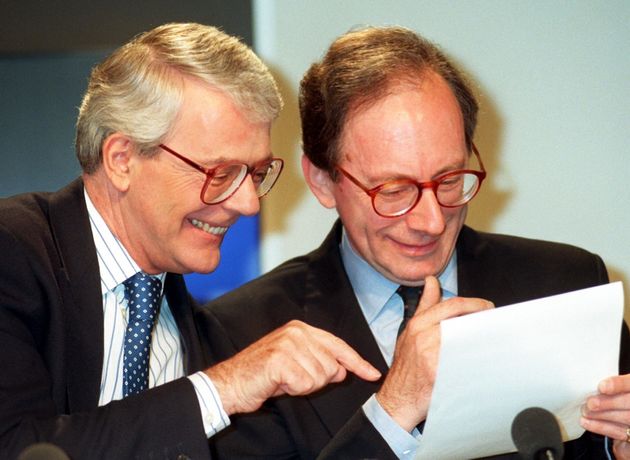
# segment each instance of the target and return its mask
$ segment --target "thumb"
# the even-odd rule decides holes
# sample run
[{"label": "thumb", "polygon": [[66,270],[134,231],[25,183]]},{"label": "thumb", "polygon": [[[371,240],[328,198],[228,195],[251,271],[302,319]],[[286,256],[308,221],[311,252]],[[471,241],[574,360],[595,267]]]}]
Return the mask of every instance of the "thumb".
[{"label": "thumb", "polygon": [[417,315],[421,311],[425,311],[429,308],[441,301],[441,290],[438,279],[434,276],[429,276],[425,279],[425,283],[422,295],[419,302],[419,307],[416,312]]},{"label": "thumb", "polygon": [[613,443],[613,452],[616,459],[621,460],[626,460],[630,459],[630,443],[623,441],[615,440]]}]

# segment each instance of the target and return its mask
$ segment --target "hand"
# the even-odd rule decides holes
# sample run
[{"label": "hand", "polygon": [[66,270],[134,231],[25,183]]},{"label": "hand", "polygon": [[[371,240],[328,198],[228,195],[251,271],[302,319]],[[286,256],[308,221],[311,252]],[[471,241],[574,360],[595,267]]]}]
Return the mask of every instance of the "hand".
[{"label": "hand", "polygon": [[330,383],[343,381],[349,371],[366,380],[374,381],[381,377],[380,372],[363,359],[348,345],[342,340],[327,332],[295,320],[270,333],[229,359],[207,370],[206,374],[210,377],[218,391],[225,411],[229,414],[255,411],[270,397],[286,394],[293,395],[303,395],[311,393]]},{"label": "hand", "polygon": [[630,374],[621,376],[614,376],[601,381],[598,387],[598,394],[587,398],[583,411],[581,422],[582,427],[589,431],[607,436],[613,440],[613,450],[617,459],[630,459],[630,446],[628,432],[630,425]]},{"label": "hand", "polygon": [[426,279],[422,296],[415,314],[397,340],[392,366],[381,388],[375,396],[385,411],[404,429],[410,432],[417,424],[426,418],[437,368],[440,343],[440,322],[445,319],[493,308],[493,304],[487,300],[457,297],[440,302],[441,298],[440,286],[437,278],[431,276]]}]

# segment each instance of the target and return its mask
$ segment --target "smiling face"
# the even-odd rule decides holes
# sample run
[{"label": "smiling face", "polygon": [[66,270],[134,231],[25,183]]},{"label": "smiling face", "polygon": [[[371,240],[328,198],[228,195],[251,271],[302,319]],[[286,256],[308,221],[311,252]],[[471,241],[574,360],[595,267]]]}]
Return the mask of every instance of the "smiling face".
[{"label": "smiling face", "polygon": [[[206,176],[184,162],[161,150],[157,155],[149,158],[132,153],[127,160],[127,178],[118,200],[115,224],[115,233],[141,268],[149,273],[165,272],[186,273],[192,272],[207,273],[216,269],[220,259],[220,246],[226,231],[242,215],[255,215],[259,210],[259,203],[251,177],[247,177],[241,187],[228,200],[216,205],[204,205],[199,198]],[[185,78],[183,103],[171,133],[164,141],[166,145],[206,168],[210,168],[222,162],[237,161],[250,165],[270,157],[270,123],[251,122],[234,104],[229,96],[198,80]]]},{"label": "smiling face", "polygon": [[[340,165],[365,185],[370,188],[392,179],[409,178],[421,181],[428,181],[445,172],[466,167],[468,158],[461,112],[456,100],[445,81],[434,74],[429,74],[418,84],[398,83],[378,102],[350,114],[342,135]],[[353,248],[378,271],[392,281],[402,284],[417,285],[429,275],[438,275],[445,267],[454,249],[456,240],[466,215],[466,207],[441,208],[431,190],[425,189],[419,202],[410,212],[400,217],[390,218],[381,217],[373,210],[370,197],[343,175],[335,182],[329,181],[327,187],[316,193],[323,204],[336,207]]]}]

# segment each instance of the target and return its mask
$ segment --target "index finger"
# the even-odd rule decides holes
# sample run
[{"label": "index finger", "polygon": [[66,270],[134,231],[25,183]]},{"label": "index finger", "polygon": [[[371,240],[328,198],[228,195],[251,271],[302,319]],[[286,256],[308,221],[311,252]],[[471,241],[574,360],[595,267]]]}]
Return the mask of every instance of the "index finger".
[{"label": "index finger", "polygon": [[346,369],[364,380],[373,381],[378,380],[381,376],[380,371],[373,366],[367,361],[360,356],[357,352],[344,341],[332,334],[322,330],[318,330],[320,335],[320,342],[336,360],[342,366]]}]

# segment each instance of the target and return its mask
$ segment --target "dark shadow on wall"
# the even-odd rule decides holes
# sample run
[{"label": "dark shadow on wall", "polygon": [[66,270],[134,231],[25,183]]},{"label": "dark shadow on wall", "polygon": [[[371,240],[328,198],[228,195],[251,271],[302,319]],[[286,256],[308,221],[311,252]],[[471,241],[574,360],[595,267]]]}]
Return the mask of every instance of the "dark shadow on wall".
[{"label": "dark shadow on wall", "polygon": [[508,204],[511,197],[511,190],[500,187],[498,179],[502,173],[501,156],[503,141],[503,131],[504,127],[503,118],[496,104],[489,95],[487,90],[481,86],[478,79],[466,70],[462,64],[454,60],[456,65],[466,73],[479,104],[479,110],[477,127],[475,135],[475,142],[487,172],[487,176],[478,194],[470,204],[466,221],[467,225],[482,231],[493,231],[495,221]]},{"label": "dark shadow on wall", "polygon": [[69,51],[82,51],[98,49],[112,49],[129,40],[132,36],[166,22],[198,22],[220,27],[227,33],[241,37],[248,44],[252,45],[252,0],[188,0],[179,2],[170,0],[133,1],[123,0],[19,0],[0,0],[0,54],[9,54]]},{"label": "dark shadow on wall", "polygon": [[79,105],[87,84],[87,79],[91,68],[106,55],[106,51],[33,54],[0,58],[0,153],[3,166],[0,170],[0,197],[35,190],[47,191],[56,190],[80,175],[80,168],[74,152],[75,124]]},{"label": "dark shadow on wall", "polygon": [[276,156],[283,158],[285,162],[282,174],[271,195],[264,200],[262,204],[265,209],[265,215],[269,218],[263,218],[261,223],[263,234],[281,233],[287,231],[289,217],[294,211],[305,195],[311,193],[307,186],[303,176],[300,163],[301,151],[301,130],[298,103],[297,88],[276,69],[270,66],[284,100],[284,107],[278,119],[274,124],[272,130],[272,150]]}]

